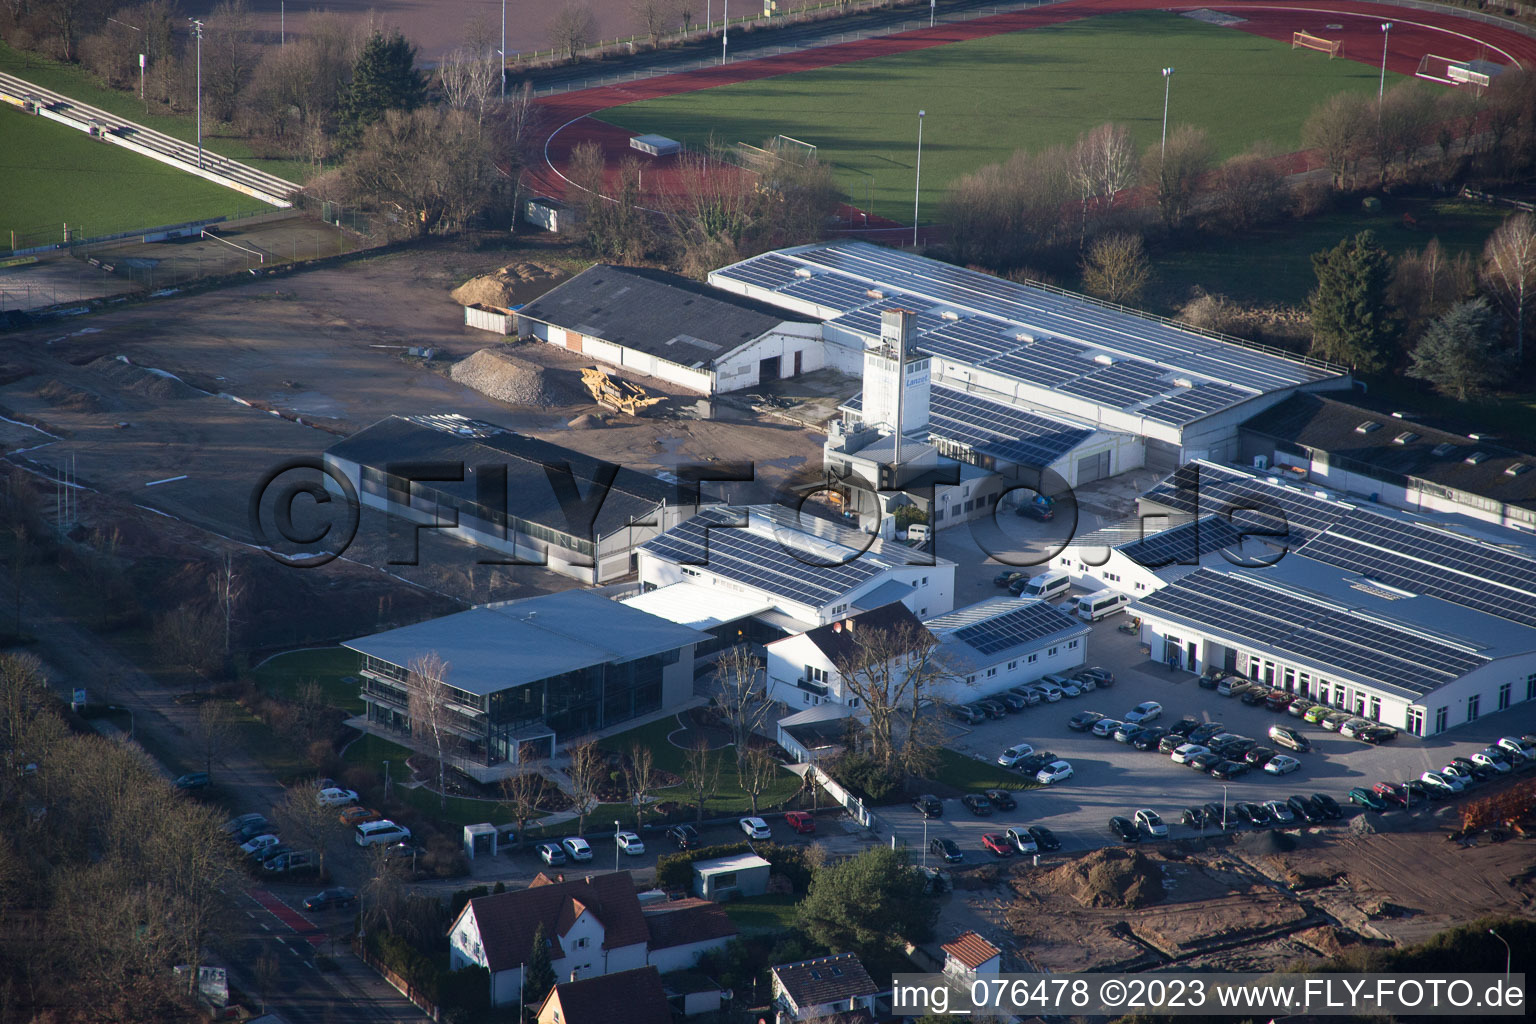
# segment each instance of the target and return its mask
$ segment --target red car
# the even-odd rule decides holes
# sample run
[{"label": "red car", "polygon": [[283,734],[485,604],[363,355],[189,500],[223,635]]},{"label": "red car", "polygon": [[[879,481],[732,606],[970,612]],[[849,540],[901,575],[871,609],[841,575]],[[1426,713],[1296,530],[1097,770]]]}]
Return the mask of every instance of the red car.
[{"label": "red car", "polygon": [[785,823],[791,827],[797,834],[812,834],[816,832],[816,825],[814,817],[810,813],[801,811],[791,811],[784,814]]},{"label": "red car", "polygon": [[982,843],[985,848],[999,857],[1009,857],[1016,851],[1013,845],[1003,833],[987,833],[982,836]]}]

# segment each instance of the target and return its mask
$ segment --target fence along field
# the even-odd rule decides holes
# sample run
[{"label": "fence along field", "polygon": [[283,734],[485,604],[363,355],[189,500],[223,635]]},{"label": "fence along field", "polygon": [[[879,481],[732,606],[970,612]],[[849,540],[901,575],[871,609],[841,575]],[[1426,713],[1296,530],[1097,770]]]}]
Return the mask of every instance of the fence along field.
[{"label": "fence along field", "polygon": [[[1278,40],[1151,10],[1109,15],[613,107],[593,116],[636,134],[656,132],[702,150],[714,139],[758,145],[781,133],[818,147],[819,159],[836,167],[845,192],[872,198],[872,214],[910,223],[916,160],[917,111],[924,108],[922,219],[935,216],[947,182],[984,164],[1005,159],[1017,148],[1038,149],[1071,142],[1083,131],[1109,119],[1129,126],[1139,146],[1157,142],[1161,128],[1163,91],[1159,68],[1174,66],[1168,123],[1204,126],[1223,157],[1235,154],[1266,137],[1282,150],[1299,149],[1301,126],[1316,103],[1344,90],[1376,93],[1378,70],[1347,60],[1320,61]],[[1389,86],[1402,76],[1388,69]]]}]

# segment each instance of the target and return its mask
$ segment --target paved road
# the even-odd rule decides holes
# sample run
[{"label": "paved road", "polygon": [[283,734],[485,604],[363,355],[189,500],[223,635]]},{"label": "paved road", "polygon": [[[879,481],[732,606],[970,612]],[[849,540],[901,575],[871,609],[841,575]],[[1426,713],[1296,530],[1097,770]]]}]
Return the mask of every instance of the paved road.
[{"label": "paved road", "polygon": [[[198,146],[180,140],[9,74],[0,73],[0,92],[25,100],[30,100],[47,109],[55,118],[77,126],[95,124],[117,138],[128,140],[157,154],[164,161],[190,170],[200,167]],[[257,197],[269,201],[280,200],[277,205],[291,205],[282,198],[300,190],[299,185],[274,175],[209,152],[204,148],[201,158],[201,167],[223,178],[242,190],[260,193]]]},{"label": "paved road", "polygon": [[[1224,785],[1231,802],[1283,799],[1294,793],[1326,792],[1342,803],[1350,787],[1415,777],[1425,769],[1437,769],[1455,755],[1470,755],[1502,736],[1536,732],[1536,708],[1528,703],[1425,740],[1404,735],[1391,744],[1375,747],[1341,737],[1283,713],[1277,714],[1199,688],[1191,672],[1173,672],[1142,657],[1137,639],[1116,631],[1121,615],[1097,623],[1088,643],[1088,663],[1110,668],[1118,677],[1115,687],[1037,707],[966,730],[956,725],[950,747],[992,761],[1004,747],[1021,741],[1058,754],[1073,765],[1075,777],[1063,783],[1022,793],[1017,810],[990,818],[974,818],[956,799],[946,800],[944,818],[928,822],[928,835],[952,838],[966,850],[971,863],[990,857],[980,846],[980,834],[1024,823],[1042,823],[1057,832],[1066,851],[1090,849],[1118,843],[1107,831],[1108,817],[1149,806],[1169,822],[1173,836],[1196,834],[1175,824],[1184,807],[1223,799],[1223,782],[1171,761],[1167,756],[1068,729],[1066,721],[1079,710],[1096,710],[1117,719],[1142,700],[1156,700],[1166,708],[1161,724],[1171,724],[1186,715],[1204,721],[1221,721],[1230,731],[1264,741],[1269,725],[1279,722],[1300,729],[1314,745],[1314,752],[1300,755],[1302,769],[1279,778],[1257,771]],[[916,851],[923,846],[923,819],[908,806],[876,808],[883,824]],[[1429,812],[1456,805],[1454,799],[1430,804]]]}]

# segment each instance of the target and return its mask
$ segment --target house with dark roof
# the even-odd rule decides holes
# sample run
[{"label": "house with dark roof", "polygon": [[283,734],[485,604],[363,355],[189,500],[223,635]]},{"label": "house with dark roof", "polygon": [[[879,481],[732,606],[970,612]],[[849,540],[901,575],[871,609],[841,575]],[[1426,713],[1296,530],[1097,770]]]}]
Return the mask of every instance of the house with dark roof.
[{"label": "house with dark roof", "polygon": [[1318,394],[1297,394],[1244,422],[1239,430],[1243,463],[1262,471],[1269,468],[1291,480],[1303,480],[1413,511],[1457,513],[1505,526],[1536,532],[1536,447],[1483,434],[1464,434],[1420,421],[1407,413],[1378,410]]},{"label": "house with dark roof", "polygon": [[828,366],[853,372],[859,355],[847,346],[826,346],[819,321],[711,288],[682,276],[656,270],[599,264],[571,278],[517,311],[519,332],[609,364],[656,377],[704,395],[740,390]]},{"label": "house with dark roof", "polygon": [[884,991],[870,977],[855,953],[848,952],[794,963],[777,965],[771,968],[772,1001],[776,1014],[776,1024],[794,1021],[819,1020],[837,1014],[872,1009],[875,998]]},{"label": "house with dark roof", "polygon": [[658,972],[653,966],[593,977],[557,982],[538,1009],[537,1024],[672,1024],[672,1012]]},{"label": "house with dark roof", "polygon": [[604,584],[635,571],[635,547],[690,518],[699,508],[699,499],[685,494],[673,483],[496,425],[455,414],[388,417],[333,445],[324,455],[327,468],[348,479],[360,503],[402,521],[495,551],[509,563],[539,565],[589,584]]},{"label": "house with dark roof", "polygon": [[489,970],[492,1005],[506,1005],[519,1000],[524,970],[538,926],[543,924],[556,979],[579,980],[648,968],[665,972],[693,967],[704,952],[722,947],[738,933],[721,908],[697,899],[642,910],[630,872],[615,872],[568,880],[553,880],[541,873],[528,888],[476,898],[468,902],[450,929],[450,968],[478,965]]},{"label": "house with dark roof", "polygon": [[899,639],[928,640],[928,634],[918,616],[899,600],[766,644],[766,669],[769,698],[796,710],[828,703],[841,706],[846,714],[857,714],[860,699],[852,693],[839,667],[859,661],[868,642],[886,646]]}]

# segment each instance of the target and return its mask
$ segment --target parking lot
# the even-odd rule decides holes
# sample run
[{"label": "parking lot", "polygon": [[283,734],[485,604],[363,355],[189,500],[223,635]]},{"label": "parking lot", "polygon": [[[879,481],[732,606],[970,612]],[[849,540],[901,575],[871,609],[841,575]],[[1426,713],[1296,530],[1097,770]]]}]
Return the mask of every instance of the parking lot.
[{"label": "parking lot", "polygon": [[[1066,853],[1119,843],[1108,830],[1108,818],[1148,807],[1159,813],[1170,828],[1170,838],[1196,835],[1195,829],[1177,824],[1184,808],[1210,802],[1264,801],[1323,791],[1344,805],[1350,788],[1417,777],[1423,770],[1440,768],[1455,755],[1469,756],[1502,736],[1536,732],[1536,709],[1526,704],[1424,740],[1406,734],[1383,746],[1371,746],[1275,712],[1200,688],[1194,673],[1171,670],[1143,656],[1138,639],[1115,629],[1126,618],[1122,613],[1097,622],[1087,645],[1087,664],[1106,667],[1117,676],[1114,686],[968,727],[952,726],[949,748],[992,762],[1005,747],[1022,742],[1071,762],[1075,775],[1068,781],[1018,794],[1017,809],[976,818],[954,797],[945,800],[943,817],[928,820],[926,836],[952,838],[966,853],[968,864],[993,859],[981,846],[981,834],[1023,824],[1043,824],[1055,831]],[[1281,723],[1299,731],[1312,743],[1312,752],[1296,755],[1303,767],[1278,778],[1258,770],[1226,783],[1170,760],[1168,756],[1068,728],[1068,719],[1087,709],[1116,718],[1146,699],[1161,703],[1164,716],[1154,724],[1166,727],[1186,716],[1205,722],[1222,722],[1226,730],[1274,746],[1266,737],[1270,724]],[[916,851],[926,847],[923,817],[908,805],[878,808],[882,826]],[[1492,781],[1456,798],[1429,804],[1436,809],[1499,785]],[[1387,816],[1405,813],[1394,807]]]}]

